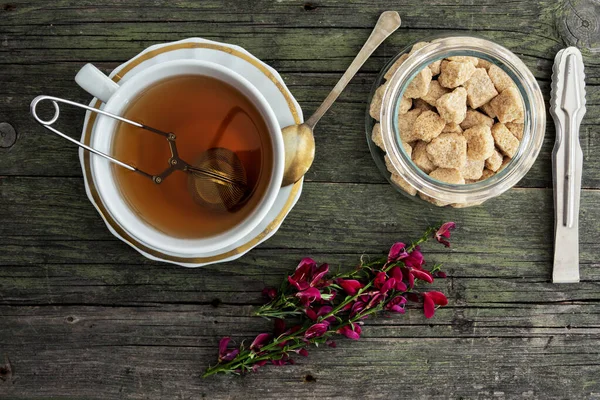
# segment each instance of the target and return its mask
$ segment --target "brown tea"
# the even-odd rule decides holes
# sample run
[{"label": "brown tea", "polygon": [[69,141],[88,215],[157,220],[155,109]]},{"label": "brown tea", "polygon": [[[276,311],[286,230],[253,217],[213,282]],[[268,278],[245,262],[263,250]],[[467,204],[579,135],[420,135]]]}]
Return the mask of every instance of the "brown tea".
[{"label": "brown tea", "polygon": [[[241,206],[229,211],[217,212],[195,202],[188,186],[188,172],[176,171],[159,184],[137,173],[115,166],[114,172],[120,191],[131,207],[146,223],[169,236],[191,239],[203,238],[224,232],[244,220],[256,207],[264,195],[271,177],[273,160],[271,139],[266,125],[260,113],[250,100],[235,88],[226,83],[211,77],[190,75],[168,79],[158,83],[142,93],[122,115],[126,118],[166,132],[175,133],[178,153],[181,159],[191,163],[205,152],[213,148],[223,148],[235,152],[246,172],[248,196]],[[113,143],[113,156],[151,174],[158,174],[166,169],[171,155],[167,140],[163,137],[124,123],[119,123]]]}]

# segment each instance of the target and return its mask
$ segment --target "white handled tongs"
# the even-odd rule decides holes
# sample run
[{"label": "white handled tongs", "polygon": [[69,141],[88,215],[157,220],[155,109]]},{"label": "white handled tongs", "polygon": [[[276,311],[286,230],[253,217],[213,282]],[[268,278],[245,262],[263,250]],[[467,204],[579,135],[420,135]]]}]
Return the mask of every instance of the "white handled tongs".
[{"label": "white handled tongs", "polygon": [[585,89],[583,60],[580,51],[575,47],[568,47],[557,54],[554,62],[552,78],[550,111],[556,125],[556,140],[552,155],[555,217],[555,232],[553,278],[553,283],[570,283],[579,282],[579,238],[578,229],[583,156],[579,140],[579,131],[581,122],[586,111],[585,104]]}]

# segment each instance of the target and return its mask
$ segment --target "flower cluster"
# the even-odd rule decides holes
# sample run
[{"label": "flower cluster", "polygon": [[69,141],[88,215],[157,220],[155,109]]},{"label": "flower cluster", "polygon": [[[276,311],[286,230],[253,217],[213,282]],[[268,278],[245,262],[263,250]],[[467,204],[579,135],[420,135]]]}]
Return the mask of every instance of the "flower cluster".
[{"label": "flower cluster", "polygon": [[[450,232],[456,226],[452,221],[437,227],[428,229],[422,237],[409,245],[399,242],[392,245],[387,256],[372,262],[362,262],[350,272],[329,276],[329,266],[325,263],[320,265],[310,258],[304,258],[279,289],[265,288],[262,295],[270,301],[257,311],[255,315],[274,319],[274,333],[260,333],[248,347],[243,343],[231,350],[228,346],[231,339],[227,337],[220,340],[218,364],[207,369],[204,377],[218,373],[242,373],[256,370],[269,362],[275,365],[293,364],[292,353],[307,357],[309,345],[323,343],[335,348],[335,342],[330,338],[337,334],[357,341],[362,333],[362,326],[365,319],[378,312],[405,313],[407,303],[416,303],[421,305],[426,318],[432,318],[437,307],[447,305],[448,301],[443,292],[418,290],[420,283],[432,284],[435,278],[446,278],[445,272],[440,271],[440,265],[435,265],[430,269],[426,269],[420,245],[433,237],[448,248]],[[297,321],[293,326],[286,328],[287,318]]]}]

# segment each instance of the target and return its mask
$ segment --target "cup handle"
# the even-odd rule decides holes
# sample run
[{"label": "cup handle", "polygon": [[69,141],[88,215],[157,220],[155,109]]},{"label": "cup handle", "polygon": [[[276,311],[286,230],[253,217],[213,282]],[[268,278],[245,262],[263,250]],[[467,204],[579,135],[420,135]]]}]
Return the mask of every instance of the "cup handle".
[{"label": "cup handle", "polygon": [[92,64],[88,63],[80,69],[75,78],[76,83],[87,92],[97,98],[106,103],[118,89],[119,85],[109,78]]}]

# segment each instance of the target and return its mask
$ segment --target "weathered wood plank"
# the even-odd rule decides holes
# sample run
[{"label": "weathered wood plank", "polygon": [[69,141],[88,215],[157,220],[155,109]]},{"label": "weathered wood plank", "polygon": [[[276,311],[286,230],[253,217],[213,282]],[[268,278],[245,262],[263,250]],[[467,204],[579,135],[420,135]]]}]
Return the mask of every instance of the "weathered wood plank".
[{"label": "weathered wood plank", "polygon": [[[444,220],[458,220],[464,230],[464,236],[457,236],[457,247],[462,253],[483,253],[492,252],[524,261],[548,261],[552,258],[553,232],[553,212],[552,191],[545,189],[514,189],[480,207],[469,209],[452,209],[429,207],[404,197],[387,184],[311,183],[306,184],[302,197],[285,221],[278,234],[264,244],[264,248],[278,248],[359,253],[373,251],[384,251],[400,234],[403,238],[417,237],[426,226]],[[46,262],[66,262],[65,255],[92,262],[122,262],[125,246],[115,246],[113,251],[87,255],[79,250],[92,246],[113,246],[113,238],[85,196],[82,181],[78,178],[36,178],[8,177],[0,179],[0,234],[4,239],[4,252],[0,253],[1,263]],[[595,262],[600,248],[596,239],[600,217],[596,211],[600,205],[600,190],[584,190],[582,194],[580,231],[581,241],[580,260],[585,263]],[[45,248],[35,248],[45,242],[54,242]]]},{"label": "weathered wood plank", "polygon": [[[229,268],[204,269],[199,271],[181,271],[174,267],[135,265],[80,264],[64,265],[35,264],[27,267],[3,266],[0,270],[1,301],[6,305],[88,305],[157,307],[163,304],[193,304],[204,306],[226,304],[240,306],[262,304],[260,292],[266,286],[278,286],[286,274],[290,273],[303,255],[292,254],[285,257],[279,252],[255,250],[252,255],[230,264]],[[445,262],[450,279],[437,281],[436,287],[447,292],[452,299],[452,306],[503,308],[555,305],[560,308],[566,305],[596,307],[600,301],[600,296],[597,290],[600,280],[597,263],[583,264],[581,272],[584,279],[579,285],[565,285],[557,286],[550,283],[551,269],[546,265],[524,264],[509,260],[503,262],[499,256],[486,255],[473,262],[462,254],[445,255],[433,253],[427,260]],[[357,262],[358,256],[322,255],[314,254],[320,261],[333,263],[341,258],[348,259],[343,265],[347,269]],[[579,318],[581,323],[585,323],[585,318]]]},{"label": "weathered wood plank", "polygon": [[[411,398],[457,398],[461,397],[508,398],[593,398],[600,388],[595,378],[600,370],[597,348],[600,343],[597,334],[565,328],[527,335],[517,331],[515,336],[464,334],[457,330],[449,337],[432,333],[445,327],[435,325],[427,329],[428,335],[423,337],[423,330],[402,326],[381,330],[367,322],[364,339],[358,342],[339,340],[337,349],[313,349],[309,358],[298,360],[298,365],[281,368],[269,367],[257,374],[240,378],[219,376],[204,382],[199,376],[204,366],[215,359],[217,339],[202,336],[203,330],[218,332],[222,325],[202,318],[202,313],[195,310],[174,310],[148,315],[142,310],[113,309],[111,313],[101,309],[80,310],[58,308],[63,314],[36,317],[26,310],[18,317],[13,333],[16,338],[36,336],[42,341],[17,343],[1,348],[12,364],[13,373],[0,386],[12,399],[36,396],[57,396],[70,393],[75,386],[79,396],[109,399],[115,398],[176,397],[237,398],[242,391],[245,398],[284,398],[387,398],[397,395],[400,387],[403,393]],[[242,331],[253,335],[266,327],[260,321],[253,332]],[[340,390],[339,382],[353,382]],[[236,336],[234,340],[242,340],[245,336]],[[410,336],[411,331],[417,332],[417,337]],[[239,320],[232,318],[232,325]]]},{"label": "weathered wood plank", "polygon": [[[591,49],[597,44],[597,18],[587,13],[589,0],[552,2],[516,0],[451,1],[433,0],[422,5],[406,0],[390,1],[330,0],[314,2],[291,0],[241,2],[229,0],[150,2],[143,0],[57,0],[52,2],[12,0],[0,5],[0,122],[9,121],[19,133],[15,146],[0,149],[0,398],[175,398],[247,399],[472,398],[599,399],[600,346],[599,248],[600,165],[597,159],[600,122],[600,64]],[[193,270],[150,261],[111,236],[85,196],[75,149],[40,130],[27,113],[29,100],[43,92],[84,102],[90,98],[71,81],[81,64],[92,60],[107,72],[151,44],[195,36],[239,44],[278,69],[307,114],[317,107],[362,45],[380,11],[392,8],[401,11],[404,26],[376,52],[317,129],[317,158],[300,201],[275,237],[236,262]],[[479,208],[460,210],[428,209],[401,196],[384,182],[370,157],[363,135],[365,102],[377,72],[391,56],[408,43],[445,30],[460,34],[478,33],[507,46],[521,56],[537,78],[547,99],[552,58],[564,42],[583,45],[588,87],[588,110],[581,133],[585,168],[582,195],[580,285],[550,284],[553,232],[550,154],[554,138],[551,122],[539,160],[525,179],[513,190]],[[428,262],[445,262],[449,277],[434,284],[449,294],[450,304],[429,321],[416,309],[404,316],[367,320],[362,341],[339,340],[338,349],[317,349],[295,366],[268,369],[244,378],[218,377],[202,381],[201,371],[216,359],[218,337],[231,334],[238,342],[270,329],[269,321],[250,317],[264,285],[276,285],[304,255],[349,268],[360,256],[382,254],[393,241],[416,237],[427,225],[451,219],[460,223],[450,250],[428,245]],[[64,113],[64,129],[78,137],[82,118],[75,110]]]}]

